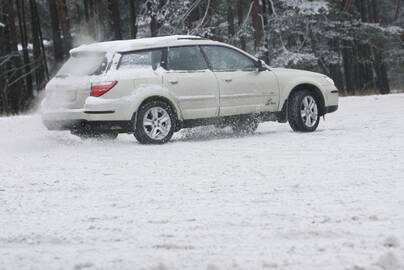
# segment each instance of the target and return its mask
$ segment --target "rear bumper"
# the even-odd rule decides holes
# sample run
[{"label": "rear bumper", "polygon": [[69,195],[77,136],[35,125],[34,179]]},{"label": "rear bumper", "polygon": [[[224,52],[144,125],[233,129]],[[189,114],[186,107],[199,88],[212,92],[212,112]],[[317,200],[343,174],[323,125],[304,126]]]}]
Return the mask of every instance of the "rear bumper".
[{"label": "rear bumper", "polygon": [[[41,110],[42,123],[50,130],[78,130],[105,131],[115,131],[120,133],[129,132],[133,132],[131,117],[129,113],[130,110],[125,102],[120,100],[108,100],[92,98],[93,99],[88,98],[83,108],[77,109],[65,108],[61,107],[57,109],[54,107],[48,106],[46,98],[43,103]],[[88,102],[89,99],[92,102]]]},{"label": "rear bumper", "polygon": [[49,130],[80,130],[103,131],[115,131],[121,133],[126,133],[133,132],[133,127],[131,121],[90,121],[82,119],[66,120],[47,120],[43,119],[43,123],[47,128]]},{"label": "rear bumper", "polygon": [[125,98],[117,99],[111,99],[91,97],[87,97],[83,106],[79,108],[76,108],[70,104],[66,103],[61,104],[57,103],[52,103],[52,99],[46,97],[41,104],[41,111],[42,119],[49,122],[58,121],[84,120],[91,121],[130,121],[132,117],[134,110],[130,105],[132,105]]}]

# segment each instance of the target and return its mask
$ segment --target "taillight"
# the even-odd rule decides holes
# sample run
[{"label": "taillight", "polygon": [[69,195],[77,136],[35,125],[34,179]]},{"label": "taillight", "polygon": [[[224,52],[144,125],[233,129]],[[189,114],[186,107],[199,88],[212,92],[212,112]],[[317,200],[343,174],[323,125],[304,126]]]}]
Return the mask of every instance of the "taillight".
[{"label": "taillight", "polygon": [[116,81],[108,81],[110,82],[94,83],[91,85],[91,89],[90,96],[98,97],[101,96],[113,88],[118,82]]}]

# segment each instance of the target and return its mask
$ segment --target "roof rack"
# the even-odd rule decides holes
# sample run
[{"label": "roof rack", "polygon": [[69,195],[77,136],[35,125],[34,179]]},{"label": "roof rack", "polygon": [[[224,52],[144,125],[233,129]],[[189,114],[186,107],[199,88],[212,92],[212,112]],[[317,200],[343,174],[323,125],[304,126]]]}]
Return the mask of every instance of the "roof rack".
[{"label": "roof rack", "polygon": [[207,40],[206,38],[198,37],[194,36],[196,37],[180,37],[176,39],[178,40]]}]

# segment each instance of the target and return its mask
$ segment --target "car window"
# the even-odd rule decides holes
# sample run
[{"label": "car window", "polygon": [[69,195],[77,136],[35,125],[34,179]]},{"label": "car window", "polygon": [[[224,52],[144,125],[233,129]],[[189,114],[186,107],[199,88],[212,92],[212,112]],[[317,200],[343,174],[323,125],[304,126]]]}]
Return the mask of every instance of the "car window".
[{"label": "car window", "polygon": [[235,71],[240,70],[249,71],[256,70],[256,62],[252,59],[245,55],[233,49],[225,47],[219,46],[202,46],[203,49],[212,67],[213,71]]},{"label": "car window", "polygon": [[186,47],[173,47],[169,48],[168,55],[168,70],[179,70],[183,71],[188,70],[203,70],[208,69],[207,64],[199,47],[197,46],[190,46]]},{"label": "car window", "polygon": [[93,75],[99,75],[103,73],[106,69],[108,64],[108,60],[106,59],[105,54],[87,53],[76,53],[70,57],[68,61],[63,65],[56,75],[56,77],[78,76]]},{"label": "car window", "polygon": [[162,65],[162,57],[163,55],[162,50],[158,49],[156,50],[142,51],[136,52],[126,53],[122,55],[118,69],[136,69],[151,70],[156,68]]}]

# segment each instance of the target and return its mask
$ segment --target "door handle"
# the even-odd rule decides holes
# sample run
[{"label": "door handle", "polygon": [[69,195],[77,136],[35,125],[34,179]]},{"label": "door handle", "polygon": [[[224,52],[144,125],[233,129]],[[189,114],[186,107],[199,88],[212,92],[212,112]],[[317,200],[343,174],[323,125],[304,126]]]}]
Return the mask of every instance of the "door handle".
[{"label": "door handle", "polygon": [[173,85],[174,85],[178,84],[178,80],[172,79],[173,80],[169,80],[169,83]]},{"label": "door handle", "polygon": [[225,78],[224,81],[229,83],[232,82],[233,79],[231,78]]}]

